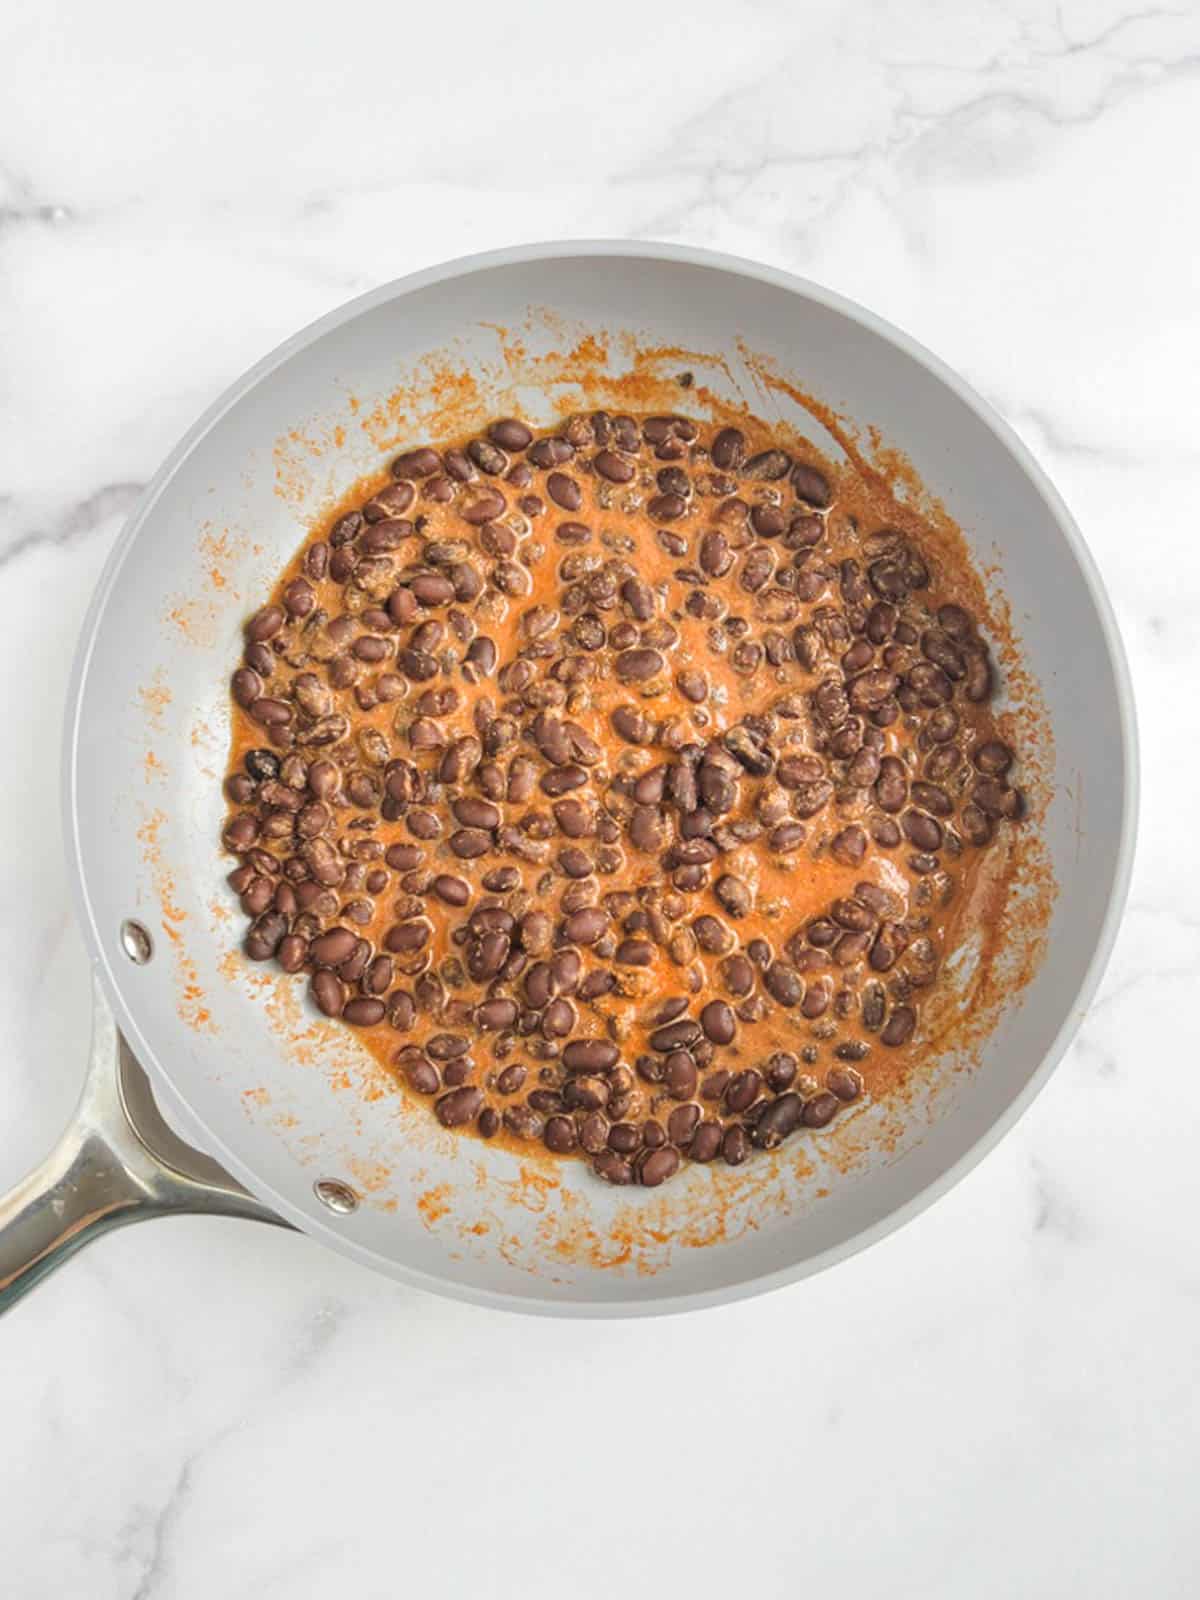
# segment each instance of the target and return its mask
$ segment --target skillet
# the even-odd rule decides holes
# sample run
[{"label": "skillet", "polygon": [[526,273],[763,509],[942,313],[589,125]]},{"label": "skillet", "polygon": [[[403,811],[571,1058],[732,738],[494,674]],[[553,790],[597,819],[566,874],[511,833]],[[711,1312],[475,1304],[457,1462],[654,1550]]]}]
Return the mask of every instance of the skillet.
[{"label": "skillet", "polygon": [[[83,1244],[113,1226],[159,1214],[196,1210],[285,1223],[395,1279],[477,1302],[546,1314],[630,1315],[696,1308],[767,1290],[821,1269],[884,1236],[943,1193],[1010,1128],[1061,1058],[1093,995],[1112,945],[1131,870],[1136,816],[1136,739],[1129,677],[1112,611],[1083,539],[1053,487],[1009,428],[938,359],[864,309],[782,272],[711,252],[662,244],[567,242],[524,246],[448,263],[374,290],[298,333],[234,384],[193,427],[157,473],[111,554],[79,641],[65,724],[63,815],[76,906],[96,973],[95,1043],[77,1119],[49,1160],[0,1203],[0,1310]],[[865,1106],[827,1146],[760,1157],[735,1173],[692,1167],[662,1192],[608,1190],[576,1162],[550,1167],[443,1131],[388,1080],[348,1034],[308,1010],[300,982],[252,967],[236,954],[240,926],[218,847],[228,720],[225,690],[246,615],[262,600],[314,517],[399,445],[437,438],[463,420],[518,409],[541,423],[614,383],[641,364],[662,383],[691,368],[697,384],[821,437],[811,416],[761,379],[774,369],[900,450],[953,517],[1007,605],[1050,729],[1039,836],[1059,891],[1029,938],[1041,953],[997,1015],[970,1071],[931,1072],[927,1093],[901,1107]]]}]

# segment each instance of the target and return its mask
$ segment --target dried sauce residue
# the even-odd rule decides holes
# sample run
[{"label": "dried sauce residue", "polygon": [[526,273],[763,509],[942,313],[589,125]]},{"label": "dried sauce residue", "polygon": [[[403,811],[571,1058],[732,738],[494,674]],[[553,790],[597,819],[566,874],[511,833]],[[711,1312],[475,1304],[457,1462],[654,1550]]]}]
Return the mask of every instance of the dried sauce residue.
[{"label": "dried sauce residue", "polygon": [[215,1035],[218,1031],[194,962],[186,947],[184,926],[187,921],[187,913],[179,903],[174,878],[162,859],[161,832],[167,820],[165,813],[157,810],[148,815],[138,830],[137,835],[160,909],[160,926],[172,952],[176,982],[176,1010],[182,1022],[195,1031]]},{"label": "dried sauce residue", "polygon": [[156,733],[163,733],[165,712],[172,702],[172,694],[165,682],[163,673],[160,669],[154,673],[149,685],[142,687],[138,692],[144,711],[148,726]]}]

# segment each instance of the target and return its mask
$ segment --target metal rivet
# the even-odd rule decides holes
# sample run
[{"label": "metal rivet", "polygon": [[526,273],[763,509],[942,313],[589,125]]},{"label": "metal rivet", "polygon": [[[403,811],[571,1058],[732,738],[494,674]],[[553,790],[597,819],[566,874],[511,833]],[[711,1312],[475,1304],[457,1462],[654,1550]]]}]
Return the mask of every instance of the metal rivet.
[{"label": "metal rivet", "polygon": [[359,1196],[350,1186],[339,1180],[323,1179],[314,1183],[314,1191],[318,1199],[330,1210],[340,1215],[352,1214],[359,1206]]},{"label": "metal rivet", "polygon": [[123,951],[134,964],[141,965],[147,964],[151,960],[153,952],[153,944],[150,933],[142,923],[133,919],[126,919],[120,926],[120,940]]}]

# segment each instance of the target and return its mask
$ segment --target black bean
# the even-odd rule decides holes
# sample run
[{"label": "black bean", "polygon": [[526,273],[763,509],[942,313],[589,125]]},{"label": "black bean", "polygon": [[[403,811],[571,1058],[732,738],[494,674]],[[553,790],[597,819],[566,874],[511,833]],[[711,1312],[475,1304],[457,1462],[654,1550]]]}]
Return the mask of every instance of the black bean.
[{"label": "black bean", "polygon": [[633,462],[611,450],[601,450],[594,459],[595,470],[602,477],[613,483],[627,483],[633,479],[635,472],[635,466]]},{"label": "black bean", "polygon": [[537,1112],[527,1105],[519,1104],[507,1107],[504,1111],[502,1119],[504,1127],[515,1136],[526,1140],[540,1137],[544,1126],[543,1119]]},{"label": "black bean", "polygon": [[723,1137],[721,1151],[723,1160],[730,1166],[738,1166],[745,1162],[750,1153],[750,1142],[746,1130],[739,1125],[734,1125],[726,1130]]},{"label": "black bean", "polygon": [[700,1012],[701,1026],[707,1038],[717,1045],[729,1045],[737,1033],[737,1023],[731,1008],[724,1000],[716,999],[707,1003]]},{"label": "black bean", "polygon": [[[575,1149],[577,1142],[577,1134],[574,1122],[570,1117],[563,1115],[550,1115],[547,1120],[543,1132],[543,1140],[547,1148],[556,1154],[565,1154]],[[530,1096],[530,1103],[534,1097]]]},{"label": "black bean", "polygon": [[350,957],[357,943],[357,937],[349,930],[343,927],[336,927],[313,941],[310,947],[310,952],[314,961],[320,966],[329,967],[338,967]]},{"label": "black bean", "polygon": [[740,998],[752,992],[754,984],[754,969],[746,957],[739,953],[728,957],[721,965],[721,974],[726,988],[734,996]]},{"label": "black bean", "polygon": [[868,843],[867,836],[863,828],[857,824],[851,824],[836,835],[830,844],[830,853],[841,865],[858,866],[865,857]]},{"label": "black bean", "polygon": [[483,1105],[482,1091],[477,1087],[468,1085],[455,1089],[439,1098],[434,1105],[435,1114],[442,1125],[448,1127],[460,1127],[472,1121]]},{"label": "black bean", "polygon": [[723,533],[718,530],[708,530],[701,539],[698,550],[699,565],[705,573],[712,577],[721,577],[731,569],[734,561],[734,555]]},{"label": "black bean", "polygon": [[687,1148],[690,1144],[701,1118],[701,1108],[693,1103],[677,1106],[669,1115],[667,1121],[667,1132],[670,1142],[678,1147]]},{"label": "black bean", "polygon": [[536,466],[543,469],[561,465],[572,458],[575,452],[574,446],[566,438],[559,436],[551,436],[537,440],[529,449],[528,458]]},{"label": "black bean", "polygon": [[750,888],[743,880],[732,874],[723,874],[717,881],[714,887],[714,893],[718,901],[727,914],[736,919],[748,914],[752,907],[753,899]]},{"label": "black bean", "polygon": [[829,1124],[840,1108],[840,1102],[838,1097],[828,1092],[822,1092],[805,1102],[801,1119],[807,1127],[822,1128]]},{"label": "black bean", "polygon": [[734,1075],[725,1093],[725,1104],[732,1113],[742,1113],[757,1100],[764,1087],[763,1078],[757,1070],[751,1068],[742,1070]]},{"label": "black bean", "polygon": [[570,1072],[588,1073],[609,1072],[619,1061],[619,1049],[607,1040],[593,1039],[576,1039],[565,1045],[562,1056],[563,1064]]},{"label": "black bean", "polygon": [[643,682],[655,677],[663,671],[665,664],[664,658],[659,650],[648,648],[635,648],[622,651],[615,659],[615,669],[617,677],[621,682]]},{"label": "black bean", "polygon": [[605,1150],[594,1157],[592,1166],[597,1175],[616,1185],[627,1185],[634,1181],[634,1172],[631,1164],[612,1150]]},{"label": "black bean", "polygon": [[881,1042],[888,1047],[898,1047],[907,1043],[912,1037],[916,1022],[915,1010],[907,1006],[898,1006],[892,1012],[880,1035]]},{"label": "black bean", "polygon": [[800,1124],[803,1118],[804,1104],[799,1095],[788,1091],[769,1104],[756,1121],[750,1136],[753,1143],[760,1148],[771,1149],[778,1147]]},{"label": "black bean", "polygon": [[702,1030],[699,1024],[692,1019],[684,1018],[655,1029],[650,1035],[649,1042],[651,1049],[663,1053],[689,1049],[698,1043],[702,1036]]},{"label": "black bean", "polygon": [[804,997],[805,987],[803,979],[793,967],[783,962],[774,962],[764,971],[763,981],[765,989],[777,1003],[786,1008],[790,1008],[800,1004]]},{"label": "black bean", "polygon": [[310,986],[312,997],[318,1008],[326,1017],[339,1017],[346,1002],[346,987],[332,971],[323,968],[314,974]]},{"label": "black bean", "polygon": [[882,1026],[886,1010],[886,998],[883,985],[876,980],[871,980],[863,987],[861,1003],[861,1015],[863,1027],[875,1033]]},{"label": "black bean", "polygon": [[426,478],[441,470],[442,463],[438,452],[429,447],[421,447],[404,452],[393,461],[391,469],[394,478],[407,480]]},{"label": "black bean", "polygon": [[678,1171],[680,1164],[680,1157],[677,1149],[667,1143],[661,1148],[653,1150],[643,1156],[639,1162],[637,1171],[639,1180],[643,1186],[652,1187],[660,1185]]},{"label": "black bean", "polygon": [[669,1053],[666,1058],[662,1081],[665,1092],[674,1100],[690,1100],[695,1093],[698,1083],[698,1071],[693,1055],[686,1050],[676,1050]]},{"label": "black bean", "polygon": [[518,419],[504,418],[493,422],[488,429],[488,436],[501,449],[512,452],[521,452],[527,449],[533,438],[532,432],[526,424]]},{"label": "black bean", "polygon": [[943,830],[935,818],[920,810],[908,809],[901,815],[900,823],[904,834],[919,850],[933,852],[939,850],[943,841]]},{"label": "black bean", "polygon": [[849,1103],[860,1097],[863,1089],[863,1080],[861,1074],[852,1067],[840,1066],[829,1071],[826,1075],[826,1087],[842,1102]]},{"label": "black bean", "polygon": [[962,679],[966,673],[966,663],[962,653],[952,640],[938,630],[928,630],[922,635],[920,643],[923,654],[934,663],[951,679],[956,681]]},{"label": "black bean", "polygon": [[506,1096],[516,1093],[524,1086],[527,1076],[527,1070],[525,1066],[519,1063],[514,1063],[503,1070],[498,1076],[496,1082],[496,1088],[499,1093]]},{"label": "black bean", "polygon": [[[483,487],[474,496],[459,508],[459,513],[468,524],[479,527],[492,523],[504,513],[506,502],[502,493],[497,489],[490,487]],[[500,553],[494,536],[492,540],[493,549],[492,553]]]},{"label": "black bean", "polygon": [[1012,766],[1014,758],[1012,750],[1000,740],[990,740],[981,744],[974,752],[972,758],[975,765],[982,773],[992,777],[1004,777]]},{"label": "black bean", "polygon": [[832,986],[827,978],[822,977],[808,984],[804,998],[801,1004],[801,1013],[807,1020],[815,1020],[823,1016],[831,1003],[832,995]]},{"label": "black bean", "polygon": [[553,470],[548,476],[546,485],[548,494],[555,504],[568,511],[577,511],[582,506],[582,492],[578,483],[566,474]]},{"label": "black bean", "polygon": [[740,470],[743,476],[756,480],[769,481],[776,481],[787,476],[792,464],[791,459],[784,451],[777,449],[769,449],[758,453],[749,459]]},{"label": "black bean", "polygon": [[968,804],[963,810],[961,817],[961,826],[963,834],[969,843],[981,847],[989,842],[993,833],[993,822],[978,805]]},{"label": "black bean", "polygon": [[797,1056],[785,1051],[780,1051],[772,1054],[767,1063],[764,1072],[765,1081],[769,1089],[778,1094],[789,1088],[795,1079],[798,1068]]},{"label": "black bean", "polygon": [[796,496],[810,505],[823,509],[829,506],[831,499],[830,487],[825,475],[813,466],[797,462],[792,469],[791,482]]},{"label": "black bean", "polygon": [[906,768],[898,758],[891,756],[884,756],[880,763],[880,775],[875,785],[875,799],[882,809],[892,813],[900,811],[906,803],[908,791]]},{"label": "black bean", "polygon": [[270,604],[260,609],[248,622],[245,630],[247,639],[254,643],[260,643],[274,638],[286,622],[284,609],[278,605]]},{"label": "black bean", "polygon": [[346,1002],[341,1013],[343,1020],[354,1026],[368,1027],[373,1026],[383,1021],[386,1011],[385,1003],[380,999],[373,997],[354,997]]},{"label": "black bean", "polygon": [[719,431],[713,441],[710,454],[714,467],[723,472],[737,471],[745,460],[746,444],[745,436],[738,428],[728,427]]}]

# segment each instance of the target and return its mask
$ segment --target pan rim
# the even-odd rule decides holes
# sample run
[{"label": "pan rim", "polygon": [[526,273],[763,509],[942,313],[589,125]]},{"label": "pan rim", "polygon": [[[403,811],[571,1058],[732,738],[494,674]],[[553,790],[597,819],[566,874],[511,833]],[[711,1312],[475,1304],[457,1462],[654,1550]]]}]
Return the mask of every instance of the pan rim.
[{"label": "pan rim", "polygon": [[[1108,965],[1126,903],[1134,862],[1140,798],[1139,745],[1135,701],[1127,657],[1109,596],[1081,530],[1053,483],[1010,425],[947,364],[901,329],[856,302],[808,279],[740,256],[693,246],[623,239],[534,242],[466,255],[391,280],[329,311],[280,343],[227,387],[182,436],[148,483],[109,554],[86,613],[74,655],[64,715],[61,800],[71,897],[92,962],[123,1032],[144,1068],[188,1111],[204,1146],[249,1190],[314,1240],[408,1286],[487,1307],[531,1314],[603,1318],[663,1315],[729,1304],[797,1282],[863,1251],[908,1223],[954,1187],[1011,1130],[1040,1093],[1074,1038]],[[1054,1039],[1026,1083],[962,1154],[894,1211],[809,1259],[713,1288],[636,1299],[548,1298],[489,1289],[399,1263],[346,1237],[281,1196],[230,1149],[197,1112],[142,1033],[117,971],[108,957],[90,892],[78,827],[79,732],[83,694],[101,621],[138,534],[175,474],[213,427],[268,375],[324,336],[376,307],[430,286],[491,269],[576,257],[602,257],[707,268],[782,289],[845,318],[924,368],[987,428],[1042,499],[1071,552],[1097,618],[1113,675],[1123,764],[1120,823],[1113,873],[1100,928],[1086,971]]]}]

